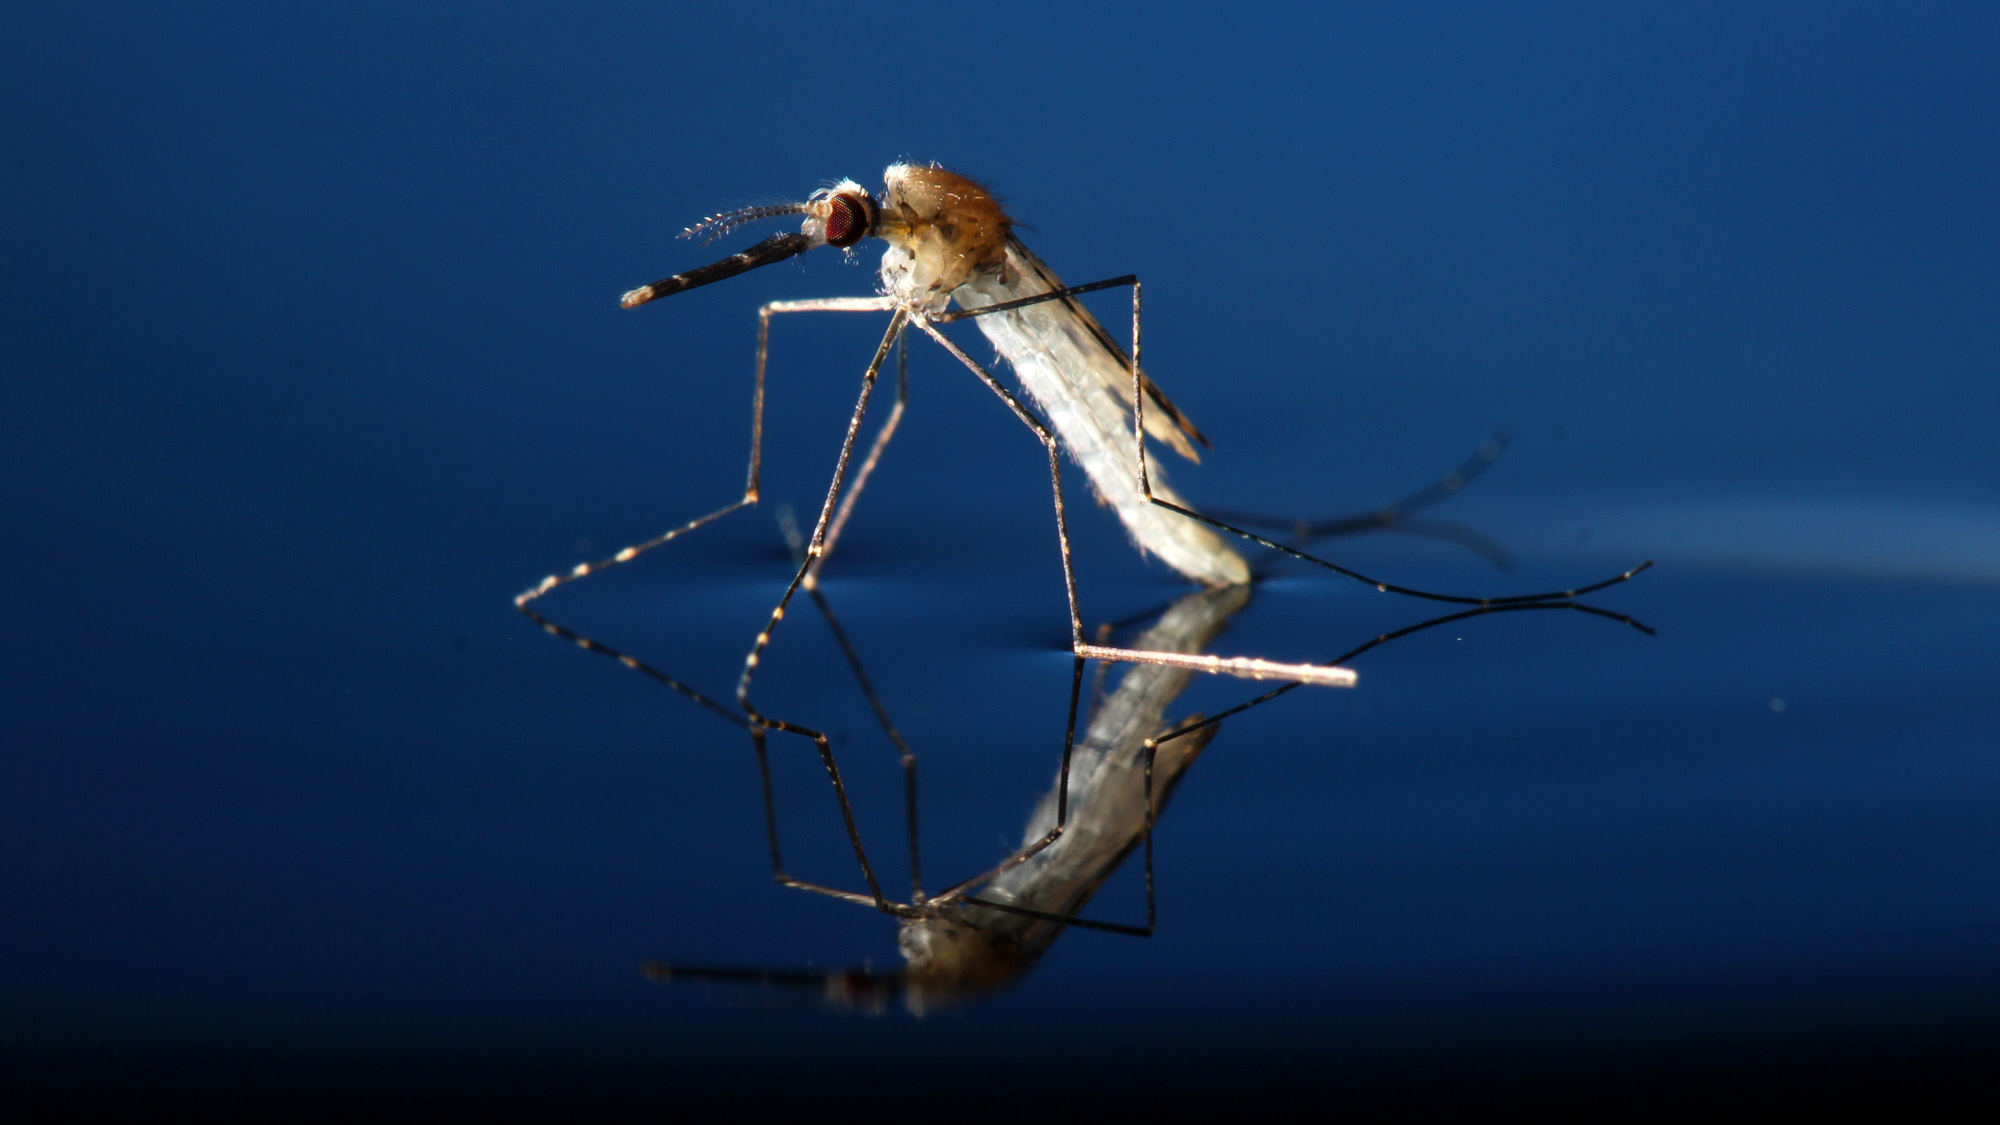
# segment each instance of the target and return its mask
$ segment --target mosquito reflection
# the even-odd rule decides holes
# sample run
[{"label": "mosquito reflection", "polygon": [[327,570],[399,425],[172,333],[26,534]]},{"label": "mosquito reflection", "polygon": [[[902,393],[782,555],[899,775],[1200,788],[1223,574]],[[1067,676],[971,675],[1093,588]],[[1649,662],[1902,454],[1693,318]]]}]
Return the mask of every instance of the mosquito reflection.
[{"label": "mosquito reflection", "polygon": [[[791,971],[650,962],[644,972],[655,980],[761,986],[812,997],[823,1003],[879,1013],[895,1000],[917,1015],[1007,988],[1026,975],[1064,931],[1073,927],[1148,937],[1157,926],[1154,829],[1168,801],[1227,720],[1302,686],[1294,681],[1209,716],[1189,715],[1170,720],[1166,714],[1195,673],[1163,662],[1128,665],[1115,689],[1101,696],[1056,781],[1033,808],[1023,833],[1022,860],[1008,862],[933,897],[924,897],[915,868],[915,782],[908,789],[914,898],[887,908],[899,918],[897,944],[906,964],[899,970]],[[1136,641],[1164,652],[1198,651],[1215,639],[1251,598],[1251,586],[1235,586],[1190,593],[1169,607]],[[1085,906],[1132,852],[1144,853],[1145,920],[1141,923],[1084,918]],[[1425,621],[1369,639],[1329,663],[1342,663],[1413,633],[1490,614],[1534,610],[1571,610],[1653,631],[1625,615],[1576,602],[1476,608]],[[806,883],[785,873],[767,758],[759,751],[773,869],[779,883],[866,904],[868,897]],[[1028,849],[1067,817],[1067,829],[1040,849]]]}]

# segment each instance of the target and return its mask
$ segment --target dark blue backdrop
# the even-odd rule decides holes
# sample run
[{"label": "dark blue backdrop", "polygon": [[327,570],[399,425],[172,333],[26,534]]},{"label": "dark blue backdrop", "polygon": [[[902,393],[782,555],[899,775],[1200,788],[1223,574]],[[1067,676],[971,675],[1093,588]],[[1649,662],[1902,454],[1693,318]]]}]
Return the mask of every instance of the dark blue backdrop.
[{"label": "dark blue backdrop", "polygon": [[[677,1098],[768,1067],[792,1093],[1065,1087],[1116,1093],[1295,1079],[1342,1097],[1507,1086],[1616,1090],[1761,1082],[1783,1095],[1972,1090],[2000,997],[1995,627],[2000,625],[2000,383],[2000,17],[1984,5],[1468,4],[1019,9],[415,6],[70,5],[12,19],[0,48],[4,562],[13,622],[0,811],[0,1029],[17,1089]],[[1504,593],[1579,582],[1654,556],[1661,568],[1599,601],[1660,628],[1658,639],[1571,614],[1476,621],[1370,655],[1356,694],[1296,694],[1227,725],[1161,825],[1162,932],[1149,941],[1072,933],[1018,991],[937,1019],[867,1018],[641,980],[645,957],[790,966],[894,961],[886,919],[770,885],[747,740],[649,682],[538,634],[507,603],[536,578],[727,502],[741,482],[755,306],[769,298],[870,292],[875,250],[850,267],[829,252],[630,313],[618,292],[713,256],[671,236],[710,211],[789,197],[902,158],[938,161],[993,185],[1044,258],[1073,282],[1134,271],[1146,279],[1148,367],[1217,445],[1175,478],[1197,503],[1319,516],[1375,505],[1437,476],[1502,424],[1517,435],[1507,458],[1448,510],[1520,557],[1511,575],[1440,543],[1385,537],[1328,547],[1347,563],[1411,583]],[[925,764],[926,865],[939,882],[999,858],[1053,769],[1067,689],[1066,628],[1038,451],[969,376],[918,347],[911,412],[827,585]],[[878,319],[783,323],[774,346],[766,504],[649,561],[550,598],[555,615],[721,695],[787,572],[775,505],[815,506]],[[822,627],[795,616],[767,666],[766,707],[837,731],[871,842],[896,866],[897,783]],[[1426,612],[1334,580],[1282,569],[1221,650],[1320,659]],[[1092,623],[1156,606],[1179,589],[1083,502],[1077,548]],[[855,885],[815,764],[789,747],[786,836],[800,874]],[[1175,712],[1226,706],[1247,688],[1204,683]],[[1127,879],[1098,907],[1131,918],[1141,901]]]}]

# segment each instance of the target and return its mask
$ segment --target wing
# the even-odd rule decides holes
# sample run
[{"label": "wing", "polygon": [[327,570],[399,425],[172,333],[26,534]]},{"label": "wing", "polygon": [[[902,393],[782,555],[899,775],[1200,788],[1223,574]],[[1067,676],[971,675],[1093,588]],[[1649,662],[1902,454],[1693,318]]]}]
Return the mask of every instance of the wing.
[{"label": "wing", "polygon": [[[1145,419],[1146,433],[1189,460],[1199,463],[1199,455],[1188,439],[1212,449],[1212,444],[1143,371],[1139,379],[1150,404]],[[1057,302],[1066,306],[1110,362],[1089,365],[1090,370],[1101,375],[1116,370],[1115,389],[1129,411],[1131,407],[1130,376],[1130,355],[1076,298],[1070,297]],[[1032,278],[1038,285],[1014,281],[1023,296],[1063,288],[1061,280],[1019,238],[1009,236],[1008,267]]]}]

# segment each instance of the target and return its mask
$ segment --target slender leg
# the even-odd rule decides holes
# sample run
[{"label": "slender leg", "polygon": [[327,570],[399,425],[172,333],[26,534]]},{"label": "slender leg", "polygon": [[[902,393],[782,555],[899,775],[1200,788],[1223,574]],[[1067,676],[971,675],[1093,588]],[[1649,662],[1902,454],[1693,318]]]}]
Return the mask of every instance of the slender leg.
[{"label": "slender leg", "polygon": [[646,664],[638,659],[550,620],[525,605],[518,605],[518,609],[551,635],[571,642],[586,651],[606,656],[653,679],[735,725],[755,729],[753,725],[738,712],[681,682],[676,678]]},{"label": "slender leg", "polygon": [[[515,608],[551,635],[612,658],[652,678],[738,725],[750,726],[749,721],[700,692],[614,648],[577,633],[553,621],[531,607],[531,603],[560,586],[608,568],[628,562],[653,549],[758,501],[770,316],[776,313],[818,311],[883,311],[889,306],[880,298],[803,301],[774,302],[760,309],[753,386],[751,439],[743,494],[735,501],[641,543],[630,545],[603,559],[577,565],[567,572],[549,575],[515,598]],[[901,373],[899,368],[899,414],[900,410]]]},{"label": "slender leg", "polygon": [[770,302],[760,310],[753,393],[751,438],[744,492],[738,500],[638,544],[630,545],[603,559],[579,564],[567,572],[549,575],[514,599],[516,607],[551,633],[563,635],[543,617],[526,609],[529,603],[565,584],[613,566],[629,562],[653,549],[748,505],[753,505],[758,501],[770,316],[776,313],[828,311],[885,311],[891,307],[883,297]]},{"label": "slender leg", "polygon": [[1309,520],[1209,507],[1208,514],[1238,527],[1278,529],[1289,533],[1295,547],[1314,540],[1368,532],[1385,531],[1454,542],[1486,559],[1501,571],[1513,570],[1514,557],[1502,544],[1478,530],[1457,522],[1418,519],[1416,514],[1452,498],[1495,463],[1511,440],[1509,434],[1501,429],[1451,471],[1425,487],[1371,511],[1331,519]]},{"label": "slender leg", "polygon": [[[786,511],[786,533],[797,563],[804,569],[802,586],[817,605],[843,651],[881,727],[898,751],[905,784],[906,816],[914,904],[923,902],[917,811],[916,758],[890,718],[859,657],[828,602],[818,590],[818,575],[902,417],[907,403],[907,332],[892,325],[891,333],[897,342],[897,395],[891,411],[833,517],[816,558],[803,547]],[[860,844],[853,817],[830,750],[820,733],[777,723],[779,728],[810,734],[827,765],[857,857],[873,892],[872,900],[791,878],[777,864],[775,819],[766,819],[772,836],[775,874],[781,883],[798,888],[871,903],[887,911],[892,905],[883,898]],[[768,355],[768,321],[774,313],[837,311],[881,311],[891,306],[883,297],[771,302],[760,310],[758,368],[762,372]],[[768,629],[760,635],[759,648],[766,642],[785,606],[782,600]],[[843,466],[855,438],[852,424],[842,456]],[[739,686],[739,701],[749,684],[749,665]],[[880,362],[879,353],[864,381],[872,382]],[[855,425],[864,406],[858,404]],[[869,393],[864,386],[863,404]]]},{"label": "slender leg", "polygon": [[[776,729],[812,740],[833,786],[850,841],[871,892],[865,897],[802,883],[785,874],[777,852],[774,820],[769,822],[775,874],[778,881],[864,902],[894,913],[871,869],[829,742],[823,732],[759,714],[747,696],[755,668],[789,602],[811,571],[815,573],[828,548],[828,526],[869,398],[890,343],[901,339],[907,315],[896,311],[867,373],[807,555],[746,658],[736,693],[741,716],[730,712],[717,702],[613,648],[577,634],[542,615],[530,604],[559,586],[625,562],[758,501],[770,317],[776,314],[800,312],[882,312],[893,308],[885,298],[838,298],[834,299],[771,302],[760,310],[753,399],[751,446],[743,495],[734,502],[599,561],[580,564],[567,573],[552,574],[515,598],[516,608],[550,634],[613,658],[652,677],[751,731],[761,765],[766,759],[764,731]],[[907,379],[899,362],[897,408],[870,453],[864,476],[879,456],[900,417]],[[843,521],[853,502],[852,493],[840,511]],[[914,770],[914,756],[907,757],[909,772]],[[768,766],[765,773],[768,803]]]},{"label": "slender leg", "polygon": [[813,561],[806,578],[806,589],[816,589],[819,574],[845,526],[852,510],[878,465],[883,452],[898,428],[906,409],[907,397],[907,330],[897,338],[897,395],[889,415],[873,442],[856,475],[855,481],[844,497],[828,529],[824,546],[819,558]]},{"label": "slender leg", "polygon": [[837,504],[867,406],[890,347],[901,334],[907,321],[907,313],[899,309],[894,315],[863,376],[863,384],[849,422],[831,480],[803,560],[747,654],[736,692],[737,701],[752,724],[808,738],[814,745],[835,792],[851,845],[878,910],[893,912],[891,904],[883,894],[860,839],[854,815],[827,736],[821,731],[760,713],[750,697],[750,687],[764,651],[811,568],[824,551],[827,530]]},{"label": "slender leg", "polygon": [[[918,806],[917,758],[893,720],[867,672],[859,652],[841,624],[828,599],[809,574],[805,588],[833,635],[881,729],[897,752],[904,779],[906,823],[911,871],[912,905],[921,905],[927,899],[922,887]],[[797,562],[804,562],[804,543],[788,506],[779,510],[781,528]],[[863,486],[858,478],[856,484],[843,501],[842,512]],[[874,452],[878,452],[884,442],[878,441]]]}]

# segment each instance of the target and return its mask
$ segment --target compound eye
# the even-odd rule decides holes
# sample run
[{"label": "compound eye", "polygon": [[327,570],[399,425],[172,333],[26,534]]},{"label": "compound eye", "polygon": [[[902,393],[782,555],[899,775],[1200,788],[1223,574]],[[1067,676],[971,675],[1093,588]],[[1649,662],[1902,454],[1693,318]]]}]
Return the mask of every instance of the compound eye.
[{"label": "compound eye", "polygon": [[862,200],[851,194],[843,194],[832,197],[825,225],[825,238],[828,245],[843,249],[853,246],[869,233],[869,209]]}]

